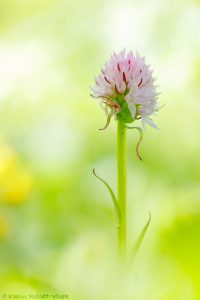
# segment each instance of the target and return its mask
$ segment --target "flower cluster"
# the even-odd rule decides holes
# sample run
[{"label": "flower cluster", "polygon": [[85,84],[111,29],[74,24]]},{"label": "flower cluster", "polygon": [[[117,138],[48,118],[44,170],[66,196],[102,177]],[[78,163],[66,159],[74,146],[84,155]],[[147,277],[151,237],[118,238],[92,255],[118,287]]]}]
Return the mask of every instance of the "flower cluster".
[{"label": "flower cluster", "polygon": [[[145,64],[145,59],[137,54],[135,55],[131,52],[127,54],[124,50],[117,54],[115,52],[106,63],[100,74],[96,79],[96,84],[91,88],[93,98],[101,98],[101,102],[108,115],[107,125],[109,124],[110,118],[114,115],[118,119],[125,123],[130,123],[137,119],[141,119],[143,127],[147,123],[152,126],[156,127],[150,116],[158,110],[158,106],[157,99],[159,94],[156,91],[156,87],[154,84],[155,79],[152,76],[152,71],[149,65]],[[108,107],[110,111],[108,114]]]}]

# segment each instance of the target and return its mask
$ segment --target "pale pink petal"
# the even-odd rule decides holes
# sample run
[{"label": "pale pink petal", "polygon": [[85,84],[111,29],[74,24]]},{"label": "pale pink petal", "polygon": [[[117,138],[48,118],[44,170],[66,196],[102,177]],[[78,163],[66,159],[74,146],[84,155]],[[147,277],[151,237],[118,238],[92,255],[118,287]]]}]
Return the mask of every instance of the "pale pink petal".
[{"label": "pale pink petal", "polygon": [[[100,74],[96,79],[96,84],[91,88],[94,98],[105,98],[109,99],[109,106],[111,105],[112,101],[116,99],[117,93],[124,97],[124,99],[127,103],[133,119],[137,116],[137,117],[141,117],[143,124],[147,123],[151,126],[157,128],[153,121],[148,117],[155,113],[154,112],[158,110],[158,106],[157,101],[159,93],[157,93],[155,84],[154,83],[155,79],[152,75],[153,72],[150,65],[145,64],[145,58],[140,56],[137,52],[134,56],[132,52],[126,54],[125,49],[118,53],[114,53],[106,63]],[[136,104],[140,105],[136,110]]]}]

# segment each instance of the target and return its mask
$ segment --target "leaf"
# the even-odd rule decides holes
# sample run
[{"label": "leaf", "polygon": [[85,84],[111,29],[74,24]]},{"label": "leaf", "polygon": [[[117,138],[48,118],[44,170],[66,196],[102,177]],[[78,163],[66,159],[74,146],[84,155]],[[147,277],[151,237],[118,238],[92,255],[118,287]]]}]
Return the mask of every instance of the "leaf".
[{"label": "leaf", "polygon": [[111,196],[115,209],[118,219],[119,221],[121,218],[121,213],[119,205],[117,200],[115,196],[113,191],[108,183],[97,175],[95,171],[95,169],[93,169],[93,173],[95,176],[96,177],[101,181],[102,181],[107,188]]},{"label": "leaf", "polygon": [[140,234],[133,247],[131,254],[131,262],[133,261],[141,245],[146,233],[150,223],[151,219],[151,214],[149,211],[149,217],[147,222],[143,228]]},{"label": "leaf", "polygon": [[138,130],[139,134],[140,134],[140,138],[136,146],[136,152],[138,157],[142,162],[142,158],[140,154],[140,153],[139,149],[140,151],[140,145],[142,141],[143,137],[143,131],[141,127],[134,127],[126,126],[127,129],[134,129]]}]

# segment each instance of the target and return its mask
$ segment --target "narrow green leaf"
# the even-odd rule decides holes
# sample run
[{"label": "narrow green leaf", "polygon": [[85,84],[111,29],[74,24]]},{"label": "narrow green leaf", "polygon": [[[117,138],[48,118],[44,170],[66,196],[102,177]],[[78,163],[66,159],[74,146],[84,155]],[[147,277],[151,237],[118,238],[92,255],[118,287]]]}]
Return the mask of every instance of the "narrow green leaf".
[{"label": "narrow green leaf", "polygon": [[118,219],[119,221],[121,218],[121,213],[119,205],[117,200],[115,196],[113,191],[108,183],[97,175],[95,171],[95,169],[93,169],[93,173],[95,176],[96,177],[101,181],[102,181],[108,190],[111,196],[114,206]]},{"label": "narrow green leaf", "polygon": [[131,262],[132,262],[136,255],[139,249],[144,238],[150,223],[151,219],[151,214],[149,211],[149,217],[147,222],[143,228],[140,234],[133,247],[131,254]]},{"label": "narrow green leaf", "polygon": [[134,127],[126,126],[126,128],[130,129],[134,129],[138,130],[139,134],[140,134],[140,138],[136,146],[136,152],[138,157],[142,162],[142,158],[140,154],[140,153],[139,149],[140,151],[140,145],[142,141],[143,137],[143,129],[140,127]]}]

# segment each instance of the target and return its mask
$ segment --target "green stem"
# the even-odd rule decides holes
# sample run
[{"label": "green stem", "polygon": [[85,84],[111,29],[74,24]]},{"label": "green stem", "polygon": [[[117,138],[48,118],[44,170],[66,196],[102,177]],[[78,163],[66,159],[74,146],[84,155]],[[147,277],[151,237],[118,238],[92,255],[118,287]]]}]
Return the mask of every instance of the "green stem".
[{"label": "green stem", "polygon": [[122,122],[118,120],[117,135],[117,162],[118,184],[118,202],[121,213],[121,217],[119,226],[118,231],[118,241],[119,253],[120,257],[125,258],[126,254],[126,125],[122,123]]}]

